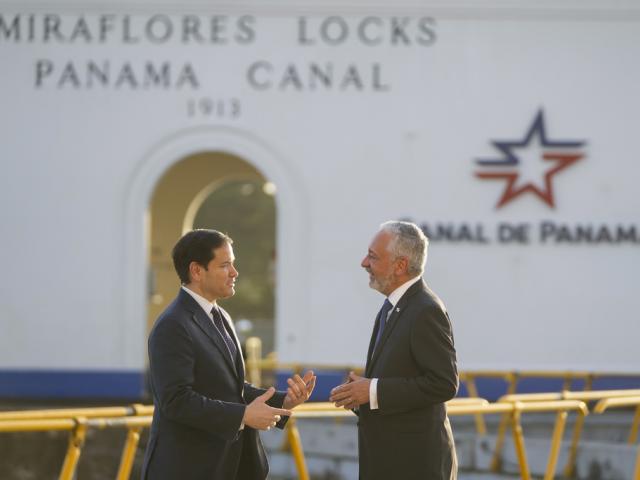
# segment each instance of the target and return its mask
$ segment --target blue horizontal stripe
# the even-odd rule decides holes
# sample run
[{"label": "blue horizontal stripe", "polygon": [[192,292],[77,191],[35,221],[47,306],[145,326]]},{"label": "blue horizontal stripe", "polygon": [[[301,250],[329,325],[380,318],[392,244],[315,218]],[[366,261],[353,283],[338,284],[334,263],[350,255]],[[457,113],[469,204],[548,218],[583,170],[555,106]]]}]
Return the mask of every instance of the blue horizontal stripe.
[{"label": "blue horizontal stripe", "polygon": [[[331,389],[340,384],[345,382],[348,372],[338,371],[325,371],[316,372],[316,385],[310,399],[312,401],[328,401]],[[291,371],[278,371],[276,375],[276,389],[281,390],[286,390],[288,386],[286,380],[294,373]],[[304,368],[303,372],[307,370]]]},{"label": "blue horizontal stripe", "polygon": [[[517,381],[516,393],[540,393],[559,392],[563,390],[564,380],[557,378],[533,377],[531,378],[523,378]],[[590,390],[640,389],[640,375],[636,376],[617,376],[597,378],[594,380]],[[475,381],[479,396],[493,402],[502,396],[507,394],[508,385],[505,380],[494,378],[477,378]],[[574,391],[580,391],[584,390],[584,381],[576,379],[572,383],[569,390]],[[468,395],[466,385],[462,382],[458,396],[463,397]]]},{"label": "blue horizontal stripe", "polygon": [[116,399],[141,399],[145,392],[145,372],[127,371],[94,371],[58,370],[54,371],[46,370],[0,370],[0,398],[55,398],[100,399],[105,398]]},{"label": "blue horizontal stripe", "polygon": [[[331,389],[339,384],[344,382],[349,372],[337,370],[335,371],[316,371],[317,379],[316,387],[311,398],[312,401],[328,401]],[[536,393],[559,392],[563,389],[564,380],[556,378],[521,378],[517,384],[516,393]],[[634,389],[640,389],[640,375],[634,377],[630,376],[609,377],[595,378],[591,390]],[[505,380],[498,378],[477,378],[475,382],[480,396],[490,401],[494,401],[507,393],[508,384]],[[292,375],[291,371],[281,370],[276,373],[276,388],[283,390],[287,388],[286,379]],[[584,387],[584,380],[574,380],[570,389],[574,391],[582,391]],[[457,397],[464,397],[468,396],[466,385],[462,381]]]},{"label": "blue horizontal stripe", "polygon": [[[0,398],[36,398],[97,399],[125,399],[138,400],[146,397],[146,381],[145,372],[140,371],[42,370],[0,370]],[[333,371],[318,371],[316,386],[311,401],[327,401],[332,388],[345,381],[348,372],[339,370]],[[563,380],[555,378],[525,378],[518,381],[516,393],[558,392],[562,389]],[[597,378],[593,383],[592,390],[600,390],[640,388],[640,375],[635,377],[630,376],[608,377]],[[476,384],[481,397],[494,401],[507,392],[507,382],[497,378],[477,378]],[[276,373],[276,387],[281,390],[287,390],[286,379],[292,375],[291,371],[281,370]],[[574,380],[570,390],[579,391],[584,388],[584,381]],[[458,396],[463,397],[468,395],[466,385],[462,382]]]}]

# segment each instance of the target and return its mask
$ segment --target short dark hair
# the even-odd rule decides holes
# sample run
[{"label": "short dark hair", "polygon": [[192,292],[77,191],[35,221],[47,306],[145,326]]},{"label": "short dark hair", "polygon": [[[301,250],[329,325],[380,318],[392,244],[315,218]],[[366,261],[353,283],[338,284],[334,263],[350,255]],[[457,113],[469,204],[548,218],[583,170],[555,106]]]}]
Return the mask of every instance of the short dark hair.
[{"label": "short dark hair", "polygon": [[209,263],[214,257],[214,250],[221,247],[226,243],[231,245],[233,241],[228,235],[212,229],[197,229],[189,232],[182,236],[175,245],[172,251],[172,255],[174,266],[182,284],[188,284],[192,280],[190,279],[189,266],[193,261],[201,265],[206,269]]}]

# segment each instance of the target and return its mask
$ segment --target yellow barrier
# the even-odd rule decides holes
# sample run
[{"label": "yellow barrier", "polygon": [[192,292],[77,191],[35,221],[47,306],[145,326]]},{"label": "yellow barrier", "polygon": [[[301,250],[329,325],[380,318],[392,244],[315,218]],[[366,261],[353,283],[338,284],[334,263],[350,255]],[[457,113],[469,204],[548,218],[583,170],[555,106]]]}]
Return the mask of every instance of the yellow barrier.
[{"label": "yellow barrier", "polygon": [[32,410],[5,412],[0,412],[0,421],[7,420],[32,420],[81,417],[90,418],[99,417],[103,418],[110,417],[119,417],[137,415],[137,408],[144,407],[141,405],[131,405],[133,406],[116,407],[80,408],[62,409]]},{"label": "yellow barrier", "polygon": [[124,427],[128,429],[127,437],[123,449],[116,479],[119,480],[128,480],[130,477],[135,458],[136,451],[138,447],[141,429],[151,426],[152,416],[140,416],[134,417],[108,419],[99,419],[89,420],[88,426],[96,428]]},{"label": "yellow barrier", "polygon": [[[612,390],[590,391],[564,391],[557,393],[545,393],[517,394],[505,395],[498,400],[500,402],[522,402],[543,401],[566,400],[577,400],[585,402],[601,400],[602,399],[612,399],[640,395],[640,389],[631,389],[627,390]],[[576,420],[573,433],[566,465],[563,470],[564,476],[569,477],[573,476],[575,468],[577,456],[577,450],[584,423],[584,416],[579,416]],[[629,443],[634,443],[637,434],[638,424],[640,421],[640,406],[633,421],[629,438]],[[496,461],[496,457],[501,455],[502,443],[498,437],[496,444],[496,449],[494,453],[494,465]]]},{"label": "yellow barrier", "polygon": [[[140,431],[151,424],[152,417],[147,415],[109,418],[91,418],[83,417],[54,419],[55,415],[65,416],[71,414],[84,413],[95,416],[102,412],[114,415],[121,409],[128,414],[135,412],[143,414],[153,413],[153,406],[138,406],[134,407],[119,407],[107,409],[75,409],[22,412],[5,412],[4,420],[0,421],[0,432],[65,430],[71,432],[68,447],[59,480],[71,480],[75,473],[88,428],[98,428],[123,427],[129,430],[122,454],[117,476],[117,480],[127,480],[130,476],[138,444]],[[300,479],[308,480],[309,476],[296,420],[302,418],[320,418],[353,416],[352,412],[341,408],[337,408],[330,402],[306,403],[296,408],[294,415],[288,422],[286,432],[286,441],[291,450]],[[491,413],[512,411],[516,408],[511,404],[489,404],[486,400],[478,398],[463,398],[450,400],[446,405],[451,415],[473,414],[478,412]],[[527,471],[523,439],[520,431],[518,443],[516,447],[523,471]],[[516,429],[519,428],[519,421],[513,423]],[[6,420],[12,417],[20,420]]]},{"label": "yellow barrier", "polygon": [[32,420],[5,420],[0,423],[0,432],[37,431],[71,431],[67,450],[59,478],[59,480],[72,480],[74,475],[86,435],[86,418],[78,418],[76,419],[54,419]]},{"label": "yellow barrier", "polygon": [[596,405],[593,412],[600,414],[604,412],[607,408],[616,408],[637,406],[628,439],[628,444],[633,444],[636,442],[638,435],[638,430],[640,422],[640,390],[634,390],[638,393],[633,396],[626,397],[621,395],[614,397],[609,397],[601,399]]},{"label": "yellow barrier", "polygon": [[[482,399],[465,399],[461,401],[453,400],[447,403],[447,411],[450,416],[503,413],[510,415],[514,438],[514,443],[522,480],[530,480],[531,476],[528,464],[524,439],[520,421],[520,415],[525,412],[557,412],[556,424],[554,430],[545,479],[549,480],[553,479],[565,424],[568,411],[577,411],[579,415],[585,416],[588,412],[585,402],[570,400],[562,400],[550,402],[510,403],[497,403],[491,404]],[[316,404],[305,404],[298,407],[294,412],[294,417],[287,423],[287,441],[295,461],[299,479],[306,480],[310,478],[306,464],[296,420],[300,418],[324,418],[352,416],[352,412],[344,409],[338,408],[327,402]]]},{"label": "yellow barrier", "polygon": [[[460,373],[460,380],[465,383],[470,394],[474,396],[478,396],[478,391],[475,382],[476,378],[502,378],[507,384],[507,395],[512,395],[516,393],[518,381],[525,378],[560,378],[564,379],[563,389],[569,389],[575,379],[584,380],[585,384],[585,390],[590,390],[593,376],[590,372],[577,372],[539,371],[535,370],[529,371],[500,371],[484,370],[482,371],[466,371]],[[501,454],[503,447],[507,428],[510,420],[509,415],[504,414],[501,418],[498,427],[494,454],[491,463],[491,470],[497,473],[501,468]],[[487,431],[483,421],[478,415],[476,418],[476,427],[479,434],[483,434]],[[582,417],[579,417],[578,422],[582,422]]]},{"label": "yellow barrier", "polygon": [[64,409],[31,410],[15,411],[8,411],[0,412],[0,422],[21,420],[71,419],[74,418],[98,418],[102,419],[139,416],[149,416],[153,414],[154,409],[153,405],[134,404],[129,406],[117,407],[80,408]]},{"label": "yellow barrier", "polygon": [[[541,370],[519,371],[487,370],[468,370],[459,373],[460,382],[466,384],[469,397],[480,397],[476,382],[477,378],[494,378],[503,379],[507,384],[507,394],[515,394],[519,380],[529,378],[559,378],[564,380],[562,390],[570,390],[574,381],[579,380],[584,382],[584,391],[590,391],[594,380],[598,378],[609,377],[619,377],[640,378],[640,375],[616,372],[605,372],[597,373],[585,371],[545,371]],[[262,370],[289,370],[299,373],[305,365],[298,363],[278,363],[276,354],[272,352],[265,358],[260,358],[261,342],[258,337],[250,337],[251,349],[247,350],[247,359],[246,363],[249,380],[258,385],[260,384]],[[496,441],[495,455],[492,460],[492,470],[496,471],[500,470],[500,454],[509,420],[508,415],[503,415],[499,423]],[[352,370],[360,374],[363,370],[362,366],[331,364],[307,366],[317,371],[330,370],[347,372]],[[477,434],[485,436],[487,429],[482,413],[474,416]],[[574,428],[573,437],[579,437],[581,433],[583,418],[578,418]]]},{"label": "yellow barrier", "polygon": [[[640,403],[624,403],[633,401],[624,397],[635,395],[640,396],[640,390],[621,390],[548,393],[536,394],[514,394],[518,379],[535,376],[565,378],[565,382],[578,378],[585,379],[585,385],[588,389],[595,375],[578,372],[510,372],[485,371],[461,373],[461,379],[466,382],[470,393],[477,391],[474,379],[482,377],[502,377],[509,383],[509,394],[502,397],[499,403],[492,404],[481,398],[456,398],[446,403],[449,415],[475,415],[477,432],[483,435],[486,431],[483,414],[502,414],[492,467],[497,467],[507,427],[511,424],[517,458],[523,479],[529,480],[530,476],[520,418],[523,413],[557,411],[545,479],[553,479],[568,411],[578,411],[569,460],[564,474],[572,473],[583,420],[587,412],[584,402],[606,398],[609,403],[602,403],[602,411],[608,407],[638,405],[629,436],[629,442],[633,443],[637,439],[640,420]],[[69,443],[60,475],[60,480],[73,479],[88,428],[123,427],[129,429],[123,449],[117,479],[124,480],[129,478],[142,429],[150,425],[154,406],[137,404],[124,407],[113,407],[0,412],[0,432],[65,430],[70,432]],[[294,458],[301,480],[309,479],[296,420],[300,418],[346,417],[353,414],[349,411],[336,408],[329,402],[320,402],[300,405],[288,423],[285,438]],[[254,360],[251,368],[281,368],[301,372],[302,364],[277,364],[274,359]],[[313,370],[362,370],[353,366],[323,365]],[[634,478],[640,480],[640,451]]]},{"label": "yellow barrier", "polygon": [[[600,414],[604,413],[609,408],[615,408],[636,407],[633,424],[628,440],[629,445],[635,443],[637,439],[638,429],[638,424],[640,421],[640,396],[635,396],[633,397],[629,397],[607,398],[600,400],[596,405],[594,409],[595,413]],[[640,447],[639,445],[635,464],[633,480],[640,480]]]},{"label": "yellow barrier", "polygon": [[[56,415],[65,416],[70,412],[82,411],[97,415],[101,409],[63,409],[58,410],[25,412],[4,412],[3,418],[0,422],[0,432],[70,431],[70,435],[67,450],[58,480],[73,480],[86,437],[88,428],[124,427],[129,429],[118,471],[117,480],[125,480],[129,479],[139,440],[139,434],[142,428],[150,426],[152,417],[148,416],[142,416],[111,418],[87,418],[87,416],[70,418],[52,418]],[[128,407],[111,407],[104,410],[107,414],[115,415],[116,409],[123,409],[128,412],[136,412]],[[12,416],[17,420],[8,420]]]}]

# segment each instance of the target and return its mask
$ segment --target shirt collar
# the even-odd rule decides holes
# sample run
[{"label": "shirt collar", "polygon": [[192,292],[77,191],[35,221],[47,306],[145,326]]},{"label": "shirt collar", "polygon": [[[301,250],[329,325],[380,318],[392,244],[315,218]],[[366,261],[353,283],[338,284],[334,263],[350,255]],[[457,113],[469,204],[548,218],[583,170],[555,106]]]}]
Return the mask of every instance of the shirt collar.
[{"label": "shirt collar", "polygon": [[200,305],[210,318],[212,318],[211,312],[215,304],[209,301],[205,298],[186,287],[186,286],[182,285],[181,288],[186,292],[192,296],[196,302]]},{"label": "shirt collar", "polygon": [[398,302],[410,287],[421,279],[421,274],[404,283],[395,289],[388,297],[389,302],[390,302],[394,308]]}]

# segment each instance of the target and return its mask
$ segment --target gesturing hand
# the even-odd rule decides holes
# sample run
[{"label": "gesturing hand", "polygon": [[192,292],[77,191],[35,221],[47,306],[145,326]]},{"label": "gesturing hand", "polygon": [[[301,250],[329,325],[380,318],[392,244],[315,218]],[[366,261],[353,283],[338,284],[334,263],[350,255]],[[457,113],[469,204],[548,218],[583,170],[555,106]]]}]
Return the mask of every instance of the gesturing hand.
[{"label": "gesturing hand", "polygon": [[265,403],[274,395],[275,389],[271,386],[265,393],[257,397],[246,407],[243,419],[244,424],[255,429],[264,430],[268,430],[276,425],[282,416],[290,416],[291,412],[286,409],[273,408]]},{"label": "gesturing hand", "polygon": [[335,403],[335,407],[343,407],[346,409],[352,409],[358,406],[369,402],[369,389],[371,380],[367,378],[356,375],[354,372],[350,372],[347,382],[332,389],[330,397],[330,401]]},{"label": "gesturing hand", "polygon": [[316,378],[313,371],[308,370],[302,378],[297,374],[287,380],[288,386],[287,393],[283,404],[283,408],[292,409],[309,399],[315,386]]}]

